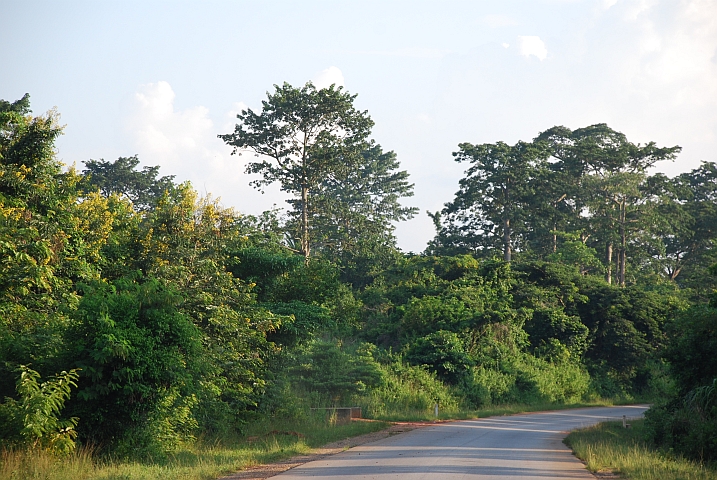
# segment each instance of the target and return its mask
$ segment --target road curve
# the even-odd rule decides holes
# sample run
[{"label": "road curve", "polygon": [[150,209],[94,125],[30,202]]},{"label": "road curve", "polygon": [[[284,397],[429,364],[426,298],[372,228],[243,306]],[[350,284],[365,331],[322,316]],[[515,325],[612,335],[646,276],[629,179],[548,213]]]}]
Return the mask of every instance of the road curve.
[{"label": "road curve", "polygon": [[440,424],[415,430],[372,443],[363,445],[333,456],[299,466],[277,476],[281,480],[316,478],[349,480],[368,479],[384,480],[453,479],[479,480],[506,479],[526,480],[531,479],[595,479],[561,441],[569,431],[610,419],[641,416],[648,406],[632,406],[584,408],[497,417]]}]

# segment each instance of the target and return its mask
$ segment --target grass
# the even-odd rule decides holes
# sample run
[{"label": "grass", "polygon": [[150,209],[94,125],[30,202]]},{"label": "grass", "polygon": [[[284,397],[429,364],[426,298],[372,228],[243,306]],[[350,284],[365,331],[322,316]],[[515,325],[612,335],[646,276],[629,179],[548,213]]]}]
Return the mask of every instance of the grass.
[{"label": "grass", "polygon": [[571,447],[576,456],[586,462],[587,468],[593,472],[613,471],[625,478],[637,480],[717,480],[717,471],[700,464],[653,449],[644,442],[644,420],[632,421],[631,429],[624,429],[621,422],[607,422],[573,432],[565,439],[565,443]]},{"label": "grass", "polygon": [[[348,425],[331,426],[330,424],[310,422],[275,423],[265,422],[252,427],[251,435],[222,442],[198,442],[195,446],[178,452],[163,460],[149,463],[116,460],[97,456],[87,449],[81,450],[66,458],[57,458],[43,452],[3,451],[0,455],[0,480],[157,480],[161,479],[194,480],[214,480],[222,475],[231,473],[253,465],[273,462],[296,455],[308,453],[311,449],[334,441],[383,429],[388,425],[383,422],[353,422]],[[283,432],[296,432],[302,434],[303,438],[293,435],[265,433],[275,431]]]}]

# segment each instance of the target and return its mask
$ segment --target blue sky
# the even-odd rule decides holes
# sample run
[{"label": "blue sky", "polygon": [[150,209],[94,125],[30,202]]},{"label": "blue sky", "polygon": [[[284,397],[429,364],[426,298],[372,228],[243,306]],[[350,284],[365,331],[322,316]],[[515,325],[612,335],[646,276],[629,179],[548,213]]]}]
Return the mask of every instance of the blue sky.
[{"label": "blue sky", "polygon": [[603,122],[637,142],[655,141],[660,146],[682,145],[683,151],[677,161],[657,167],[671,175],[697,167],[701,160],[717,161],[717,7],[715,0],[674,0],[372,1],[65,1],[1,0],[0,5],[0,98],[14,100],[29,92],[35,114],[57,107],[67,128],[58,143],[58,155],[66,164],[138,154],[144,165],[162,165],[161,173],[191,181],[200,192],[213,194],[243,213],[258,213],[285,200],[277,187],[262,195],[252,189],[243,170],[246,157],[236,157],[215,135],[232,131],[235,113],[245,107],[257,108],[271,86],[285,81],[297,86],[311,80],[321,87],[336,82],[357,95],[357,107],[368,110],[375,122],[374,139],[387,150],[394,150],[415,184],[415,196],[405,201],[422,209],[420,216],[397,227],[399,246],[419,253],[434,233],[426,210],[436,211],[453,197],[464,168],[451,158],[458,144],[529,140],[556,124],[576,128]]}]

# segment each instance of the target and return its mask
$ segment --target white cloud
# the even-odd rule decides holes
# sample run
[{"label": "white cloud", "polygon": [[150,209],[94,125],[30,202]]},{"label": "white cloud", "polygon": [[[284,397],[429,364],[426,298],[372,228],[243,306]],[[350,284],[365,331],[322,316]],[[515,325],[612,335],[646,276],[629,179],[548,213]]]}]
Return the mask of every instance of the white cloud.
[{"label": "white cloud", "polygon": [[653,7],[657,5],[657,0],[627,0],[623,3],[625,7],[624,13],[625,12],[624,18],[629,21],[637,21],[639,17],[646,13]]},{"label": "white cloud", "polygon": [[222,131],[226,133],[234,131],[235,126],[237,122],[237,115],[243,111],[250,108],[243,102],[235,102],[230,110],[226,112],[225,116],[225,122],[223,126]]},{"label": "white cloud", "polygon": [[[700,143],[714,141],[716,124],[714,112],[717,107],[717,64],[714,57],[717,50],[717,6],[713,1],[694,0],[684,1],[670,9],[644,9],[636,23],[639,28],[639,50],[626,59],[638,67],[629,79],[629,89],[640,92],[646,100],[643,111],[650,120],[642,124],[673,138],[676,144],[695,140]],[[712,153],[707,159],[715,160]]]},{"label": "white cloud", "polygon": [[398,48],[400,49],[384,50],[332,50],[329,52],[347,55],[363,55],[370,56],[393,57],[397,57],[423,59],[442,59],[451,52],[451,50],[434,48]]},{"label": "white cloud", "polygon": [[312,80],[312,82],[317,89],[327,88],[333,84],[337,87],[341,86],[345,86],[344,82],[344,78],[342,73],[340,69],[334,66],[332,66],[316,74]]},{"label": "white cloud", "polygon": [[521,55],[526,56],[526,57],[532,55],[540,60],[544,60],[547,56],[547,50],[543,41],[537,36],[519,36],[518,41]]},{"label": "white cloud", "polygon": [[429,114],[425,113],[421,113],[417,115],[416,119],[425,124],[430,124],[431,122],[431,118]]},{"label": "white cloud", "polygon": [[276,188],[267,188],[267,195],[261,195],[248,185],[250,179],[243,171],[250,154],[242,156],[231,155],[231,148],[218,138],[216,134],[232,132],[236,123],[236,114],[248,107],[242,102],[234,103],[229,111],[225,113],[221,130],[216,129],[207,108],[199,106],[177,111],[174,106],[175,94],[169,82],[161,81],[140,86],[133,99],[130,116],[127,120],[127,128],[140,159],[144,165],[161,165],[161,175],[176,175],[178,181],[190,180],[195,188],[202,194],[210,193],[215,197],[220,197],[226,206],[235,206],[239,211],[255,214],[270,208],[275,204],[282,204],[286,197]]},{"label": "white cloud", "polygon": [[134,95],[133,112],[129,127],[136,144],[140,151],[163,164],[171,165],[180,163],[189,158],[203,159],[213,157],[216,152],[206,148],[206,137],[211,136],[214,124],[208,117],[208,111],[205,107],[199,106],[180,112],[174,110],[175,93],[169,83],[161,81],[140,86],[140,91]]}]

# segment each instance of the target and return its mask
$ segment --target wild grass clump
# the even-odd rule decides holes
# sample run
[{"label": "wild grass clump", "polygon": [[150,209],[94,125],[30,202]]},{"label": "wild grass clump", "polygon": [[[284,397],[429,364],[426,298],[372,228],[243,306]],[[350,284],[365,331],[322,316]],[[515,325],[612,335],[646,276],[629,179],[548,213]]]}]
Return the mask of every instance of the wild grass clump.
[{"label": "wild grass clump", "polygon": [[92,449],[76,449],[68,455],[60,457],[46,450],[34,449],[8,449],[0,451],[0,480],[80,480],[92,478],[93,473],[97,471],[97,466],[94,462]]},{"label": "wild grass clump", "polygon": [[607,422],[571,433],[564,441],[579,458],[586,462],[587,467],[591,472],[612,471],[632,480],[662,480],[669,479],[692,480],[717,480],[717,470],[696,462],[685,459],[670,452],[660,451],[651,447],[645,440],[646,436],[644,420],[632,421],[629,429],[622,428],[622,422]]},{"label": "wild grass clump", "polygon": [[717,463],[717,379],[713,379],[712,384],[698,387],[690,391],[683,397],[674,399],[666,404],[655,406],[646,412],[646,427],[649,437],[653,443],[665,449],[669,449],[696,460]]}]

